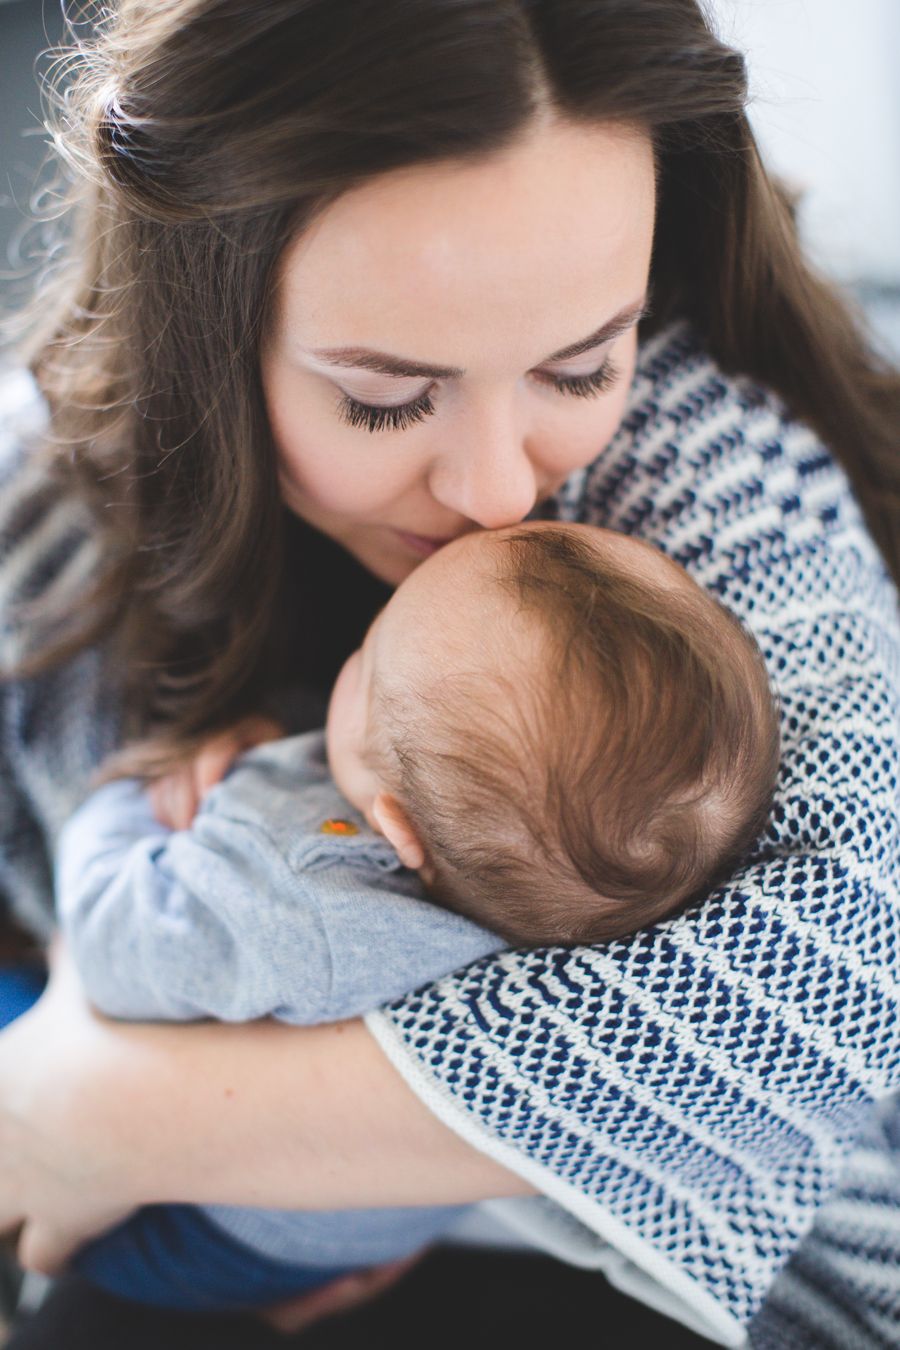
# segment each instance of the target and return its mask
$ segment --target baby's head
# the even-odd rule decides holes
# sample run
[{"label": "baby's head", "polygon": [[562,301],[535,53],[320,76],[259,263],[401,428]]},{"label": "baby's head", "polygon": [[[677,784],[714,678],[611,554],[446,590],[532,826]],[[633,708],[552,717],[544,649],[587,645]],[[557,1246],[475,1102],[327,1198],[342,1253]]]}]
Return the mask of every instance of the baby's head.
[{"label": "baby's head", "polygon": [[343,794],[391,841],[404,864],[419,871],[433,897],[519,945],[589,943],[628,934],[677,910],[725,878],[764,828],[779,760],[778,719],[761,656],[737,620],[657,550],[628,537],[589,526],[535,523],[464,536],[429,558],[399,587],[339,676],[329,710],[327,733],[331,770]]}]

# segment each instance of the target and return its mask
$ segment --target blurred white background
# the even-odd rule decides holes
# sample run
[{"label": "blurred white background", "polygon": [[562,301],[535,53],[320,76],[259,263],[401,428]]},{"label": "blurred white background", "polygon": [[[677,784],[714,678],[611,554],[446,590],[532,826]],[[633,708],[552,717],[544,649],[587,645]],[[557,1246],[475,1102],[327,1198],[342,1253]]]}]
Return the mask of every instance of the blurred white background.
[{"label": "blurred white background", "polygon": [[750,54],[753,123],[770,163],[806,192],[800,215],[811,247],[836,273],[852,281],[862,277],[900,284],[900,0],[714,0],[712,7],[719,32]]},{"label": "blurred white background", "polygon": [[810,253],[832,275],[855,286],[893,351],[900,357],[900,0],[704,0],[720,34],[748,54],[752,93],[751,118],[768,163],[802,192],[799,222]]}]

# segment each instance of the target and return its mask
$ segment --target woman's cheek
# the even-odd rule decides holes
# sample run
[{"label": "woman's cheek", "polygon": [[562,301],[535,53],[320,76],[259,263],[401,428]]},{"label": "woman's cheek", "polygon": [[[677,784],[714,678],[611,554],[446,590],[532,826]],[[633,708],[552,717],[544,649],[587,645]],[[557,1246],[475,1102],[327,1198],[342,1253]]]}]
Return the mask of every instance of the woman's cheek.
[{"label": "woman's cheek", "polygon": [[264,386],[272,433],[277,450],[282,494],[288,504],[313,506],[317,510],[353,517],[366,515],[397,499],[416,478],[414,459],[401,445],[387,445],[386,439],[344,424],[337,411],[341,394],[325,381],[296,370],[290,363],[271,358],[264,370]]},{"label": "woman's cheek", "polygon": [[604,397],[600,408],[587,406],[579,416],[560,417],[552,435],[548,439],[548,451],[542,467],[551,478],[565,477],[589,465],[602,455],[618,432],[627,403],[628,385],[623,381],[622,392],[617,388]]},{"label": "woman's cheek", "polygon": [[580,399],[574,396],[559,394],[553,429],[546,436],[547,452],[543,466],[550,475],[564,477],[590,464],[604,452],[617,433],[627,407],[636,364],[637,348],[637,332],[633,330],[616,343],[611,353],[611,360],[617,372],[616,382],[610,390],[594,398]]},{"label": "woman's cheek", "polygon": [[583,463],[589,463],[605,451],[618,432],[628,406],[637,361],[637,331],[633,330],[616,344],[612,354],[612,361],[617,374],[616,383],[606,396],[601,396],[601,415],[595,428],[593,449]]},{"label": "woman's cheek", "polygon": [[366,431],[342,427],[335,415],[327,418],[306,418],[302,437],[277,437],[282,488],[286,498],[299,497],[323,510],[351,517],[369,515],[396,501],[415,483],[417,476],[416,458],[407,447],[387,445],[384,437],[369,436]]}]

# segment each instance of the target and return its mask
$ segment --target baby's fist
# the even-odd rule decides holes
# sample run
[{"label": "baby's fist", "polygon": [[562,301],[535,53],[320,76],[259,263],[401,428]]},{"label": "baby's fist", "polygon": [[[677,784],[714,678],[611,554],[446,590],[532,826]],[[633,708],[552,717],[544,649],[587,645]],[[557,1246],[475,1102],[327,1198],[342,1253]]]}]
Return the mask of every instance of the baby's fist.
[{"label": "baby's fist", "polygon": [[151,783],[148,790],[153,811],[160,823],[174,830],[188,829],[191,824],[202,799],[211,788],[220,782],[238,756],[257,745],[280,738],[284,735],[284,729],[272,719],[263,715],[251,715],[212,737],[182,766]]}]

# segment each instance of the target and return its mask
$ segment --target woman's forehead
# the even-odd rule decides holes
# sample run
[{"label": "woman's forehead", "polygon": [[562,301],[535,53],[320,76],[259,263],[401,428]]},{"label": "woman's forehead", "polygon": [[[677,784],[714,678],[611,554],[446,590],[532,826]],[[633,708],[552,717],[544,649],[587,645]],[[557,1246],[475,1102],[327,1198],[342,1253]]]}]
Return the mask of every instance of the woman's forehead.
[{"label": "woman's forehead", "polygon": [[279,304],[282,337],[299,348],[363,346],[445,364],[480,365],[501,349],[504,362],[514,344],[528,365],[592,332],[644,293],[649,266],[655,203],[652,147],[647,136],[617,126],[553,124],[533,131],[506,150],[474,162],[442,163],[389,173],[341,196],[288,250],[281,269]]}]

